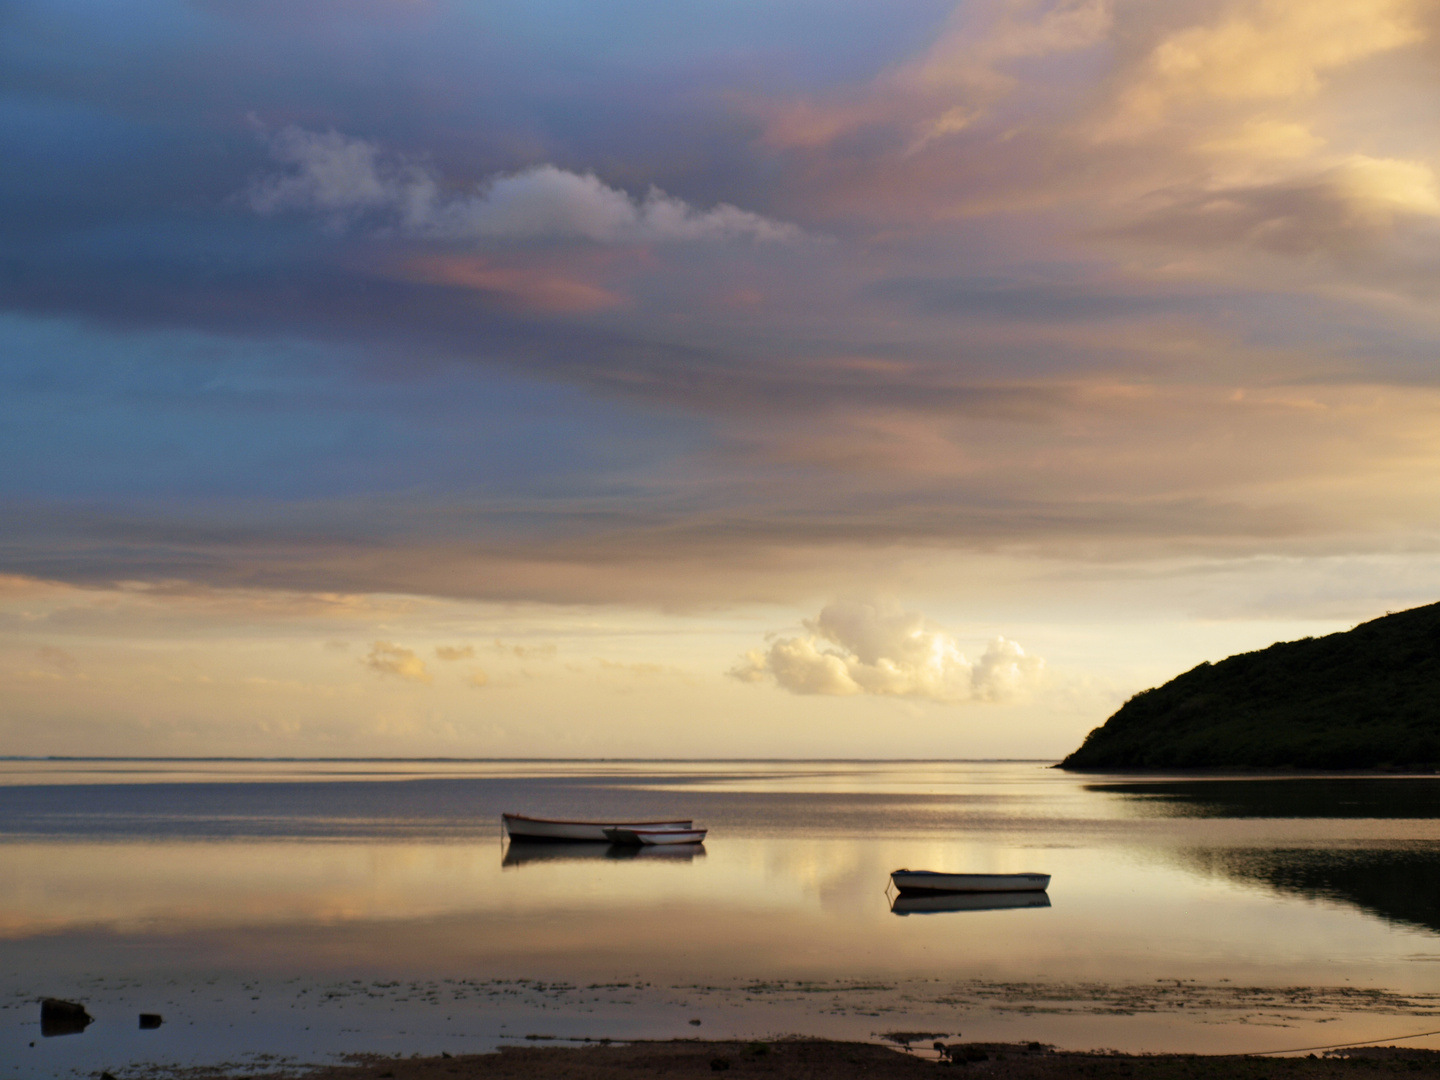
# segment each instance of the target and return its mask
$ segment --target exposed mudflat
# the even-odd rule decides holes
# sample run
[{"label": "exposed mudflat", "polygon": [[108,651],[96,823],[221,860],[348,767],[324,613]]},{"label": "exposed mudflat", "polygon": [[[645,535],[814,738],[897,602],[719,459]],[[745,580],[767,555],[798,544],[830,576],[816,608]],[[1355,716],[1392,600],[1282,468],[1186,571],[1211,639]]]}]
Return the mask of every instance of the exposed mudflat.
[{"label": "exposed mudflat", "polygon": [[[1037,1044],[947,1043],[941,1052],[914,1032],[915,1052],[875,1044],[803,1039],[753,1042],[687,1040],[573,1047],[508,1047],[490,1054],[400,1059],[367,1059],[303,1073],[303,1080],[605,1080],[639,1077],[804,1080],[910,1080],[935,1077],[936,1071],[964,1070],[965,1074],[997,1080],[1216,1080],[1243,1078],[1250,1080],[1396,1076],[1440,1078],[1440,1051],[1385,1047],[1352,1048],[1303,1057],[1268,1057],[1225,1055],[1135,1055],[1057,1051]],[[224,1080],[226,1073],[186,1071],[184,1080]],[[153,1074],[127,1072],[125,1080]],[[274,1075],[295,1080],[295,1072]]]}]

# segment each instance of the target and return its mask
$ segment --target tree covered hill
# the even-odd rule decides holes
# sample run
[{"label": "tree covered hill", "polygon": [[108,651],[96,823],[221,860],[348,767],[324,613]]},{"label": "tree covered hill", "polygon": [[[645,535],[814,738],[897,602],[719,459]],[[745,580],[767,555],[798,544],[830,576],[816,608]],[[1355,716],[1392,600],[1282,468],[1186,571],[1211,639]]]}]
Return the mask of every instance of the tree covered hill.
[{"label": "tree covered hill", "polygon": [[1434,768],[1440,765],[1440,603],[1380,617],[1342,633],[1273,645],[1267,649],[1236,655],[1215,664],[1203,663],[1169,682],[1134,696],[1060,765],[1075,770],[1201,768],[1296,768],[1311,769]]}]

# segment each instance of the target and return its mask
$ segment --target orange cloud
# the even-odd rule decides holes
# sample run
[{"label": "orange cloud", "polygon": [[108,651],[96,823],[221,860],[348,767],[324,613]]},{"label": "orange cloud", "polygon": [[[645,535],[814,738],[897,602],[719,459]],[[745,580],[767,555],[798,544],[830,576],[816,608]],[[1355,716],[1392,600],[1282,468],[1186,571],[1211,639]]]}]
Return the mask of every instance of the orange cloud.
[{"label": "orange cloud", "polygon": [[423,661],[411,650],[387,641],[375,641],[369,653],[360,663],[381,675],[391,675],[403,680],[429,684],[432,679]]},{"label": "orange cloud", "polygon": [[406,279],[431,284],[463,288],[494,294],[508,303],[531,310],[549,313],[581,313],[613,307],[626,302],[624,297],[607,289],[558,274],[529,268],[498,265],[487,259],[475,256],[422,256],[406,261],[401,272]]}]

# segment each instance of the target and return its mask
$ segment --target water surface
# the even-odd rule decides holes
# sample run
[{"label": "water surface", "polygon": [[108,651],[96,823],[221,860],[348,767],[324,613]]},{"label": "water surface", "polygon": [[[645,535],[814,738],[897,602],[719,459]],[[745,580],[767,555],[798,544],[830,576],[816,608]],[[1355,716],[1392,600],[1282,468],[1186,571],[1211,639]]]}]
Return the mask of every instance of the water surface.
[{"label": "water surface", "polygon": [[[670,762],[8,762],[0,762],[0,1076],[43,1076],[152,1063],[316,1061],[353,1049],[402,1054],[485,1049],[512,1039],[808,1034],[866,1038],[897,1029],[1130,1050],[1271,1050],[1402,1035],[1440,1027],[1440,781],[1433,778],[1138,780],[1065,774],[1036,763]],[[498,825],[501,810],[593,818],[693,817],[712,830],[704,849],[639,853],[580,845],[506,845]],[[887,874],[897,868],[1051,873],[1048,905],[945,911],[893,910]],[[47,994],[85,1002],[97,1021],[81,1035],[41,1037],[36,999]],[[138,1030],[140,1011],[164,1014],[159,1030]]]}]

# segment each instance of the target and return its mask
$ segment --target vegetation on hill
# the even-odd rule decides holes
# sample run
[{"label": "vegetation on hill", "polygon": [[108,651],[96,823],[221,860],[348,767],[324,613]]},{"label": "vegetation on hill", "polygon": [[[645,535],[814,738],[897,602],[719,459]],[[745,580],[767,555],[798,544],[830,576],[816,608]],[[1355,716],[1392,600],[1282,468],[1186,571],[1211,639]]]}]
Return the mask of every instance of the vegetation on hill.
[{"label": "vegetation on hill", "polygon": [[1062,768],[1080,770],[1202,768],[1399,769],[1440,767],[1440,603],[1376,618],[1347,632],[1284,643],[1199,666],[1160,686],[1135,695],[1061,763]]}]

